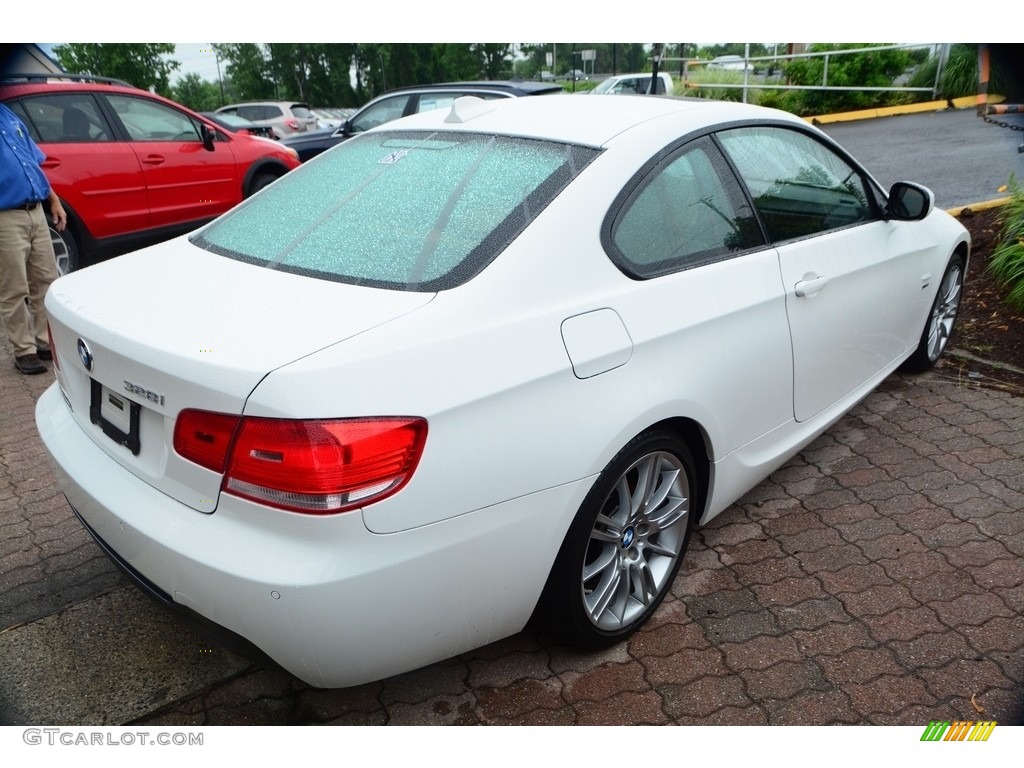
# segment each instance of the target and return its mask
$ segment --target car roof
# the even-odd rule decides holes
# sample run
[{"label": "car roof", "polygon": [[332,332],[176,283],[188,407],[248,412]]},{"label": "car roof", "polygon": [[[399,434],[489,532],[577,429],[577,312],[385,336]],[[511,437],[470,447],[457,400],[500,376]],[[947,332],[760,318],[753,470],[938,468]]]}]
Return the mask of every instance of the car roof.
[{"label": "car roof", "polygon": [[665,134],[677,136],[711,126],[748,120],[781,121],[806,126],[805,122],[789,113],[742,103],[645,95],[596,95],[592,98],[579,99],[568,93],[540,99],[502,99],[491,101],[458,99],[451,108],[425,112],[384,124],[372,131],[410,129],[481,132],[551,140],[595,146],[605,146],[620,134],[642,123],[650,123],[663,118],[673,118]]},{"label": "car roof", "polygon": [[218,108],[218,111],[241,106],[264,105],[272,105],[292,107],[300,107],[309,108],[305,102],[288,100],[255,100],[251,101],[238,102]]},{"label": "car roof", "polygon": [[109,78],[97,78],[68,75],[60,79],[54,79],[62,76],[40,76],[36,77],[30,76],[5,76],[0,79],[0,90],[6,97],[10,97],[40,93],[69,92],[93,92],[97,91],[152,96],[158,99],[164,99],[158,94],[153,94],[122,81]]},{"label": "car roof", "polygon": [[516,80],[478,80],[476,81],[457,81],[423,85],[401,87],[390,90],[383,95],[416,92],[428,92],[458,88],[471,88],[481,90],[489,89],[519,95],[536,95],[563,92],[564,90],[561,85],[536,81]]},{"label": "car roof", "polygon": [[[6,100],[38,94],[77,93],[97,93],[122,94],[154,100],[194,115],[200,114],[186,106],[153,92],[133,86],[123,81],[111,78],[69,74],[57,75],[20,75],[0,77],[0,98]],[[27,80],[16,79],[12,81],[9,77],[20,78],[27,77]]]}]

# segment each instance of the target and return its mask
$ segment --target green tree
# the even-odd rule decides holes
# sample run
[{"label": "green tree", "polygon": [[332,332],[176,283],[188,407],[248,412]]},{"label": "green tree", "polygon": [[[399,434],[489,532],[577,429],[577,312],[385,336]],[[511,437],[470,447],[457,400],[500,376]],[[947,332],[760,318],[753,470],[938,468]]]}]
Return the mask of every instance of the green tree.
[{"label": "green tree", "polygon": [[213,111],[222,106],[220,89],[217,84],[204,80],[197,73],[189,73],[180,79],[172,89],[171,98],[181,104],[198,112]]},{"label": "green tree", "polygon": [[[584,50],[595,50],[595,58],[593,65],[588,64],[586,71],[608,73],[642,72],[651,70],[650,51],[643,43],[537,43],[520,45],[521,51],[526,57],[526,63],[516,63],[517,71],[523,71],[525,77],[534,78],[538,76],[540,71],[551,71],[560,77],[572,69],[583,69],[580,53]],[[555,63],[553,67],[546,64],[546,56],[555,53]]]},{"label": "green tree", "polygon": [[479,63],[479,74],[485,79],[500,79],[512,68],[509,60],[512,54],[512,44],[477,43],[470,46]]},{"label": "green tree", "polygon": [[362,102],[351,83],[351,71],[357,46],[353,44],[311,44],[307,46],[309,102],[314,106],[359,106]]},{"label": "green tree", "polygon": [[55,46],[53,50],[59,64],[68,72],[110,77],[124,80],[140,88],[153,88],[162,95],[170,95],[170,76],[179,66],[179,62],[162,58],[166,55],[174,55],[175,45],[167,43],[69,43]]},{"label": "green tree", "polygon": [[509,49],[507,45],[451,43],[425,44],[397,44],[369,43],[358,45],[353,59],[357,78],[356,90],[365,100],[381,93],[398,87],[458,80],[487,78],[488,66],[497,71],[498,62],[504,62],[503,50]]},{"label": "green tree", "polygon": [[225,71],[226,77],[230,80],[234,97],[239,100],[276,99],[278,90],[272,77],[272,70],[269,58],[262,45],[251,43],[238,44],[213,44],[218,56],[226,62]]}]

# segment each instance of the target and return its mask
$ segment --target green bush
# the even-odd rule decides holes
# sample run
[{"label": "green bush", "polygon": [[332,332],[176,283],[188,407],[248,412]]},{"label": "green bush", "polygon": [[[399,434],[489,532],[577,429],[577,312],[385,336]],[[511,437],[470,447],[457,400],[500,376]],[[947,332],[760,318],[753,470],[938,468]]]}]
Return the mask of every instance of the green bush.
[{"label": "green bush", "polygon": [[1024,191],[1017,182],[1015,176],[1011,175],[1009,185],[1011,195],[1010,201],[1002,210],[1002,230],[1000,242],[993,251],[989,263],[988,268],[1002,284],[1009,288],[1008,301],[1017,310],[1024,311]]},{"label": "green bush", "polygon": [[[688,72],[687,79],[688,86],[683,93],[677,85],[677,90],[682,95],[715,100],[742,101],[742,87],[715,87],[722,85],[743,85],[743,72],[724,70],[706,70],[702,69]],[[756,103],[755,99],[747,98],[752,103]],[[709,85],[701,85],[705,82]]]},{"label": "green bush", "polygon": [[[949,54],[938,84],[938,95],[946,100],[976,94],[978,87],[977,46],[970,44],[955,44],[950,47]],[[916,70],[909,83],[912,87],[931,87],[935,85],[938,62],[938,56],[932,56]]]},{"label": "green bush", "polygon": [[[887,87],[910,66],[913,58],[904,50],[891,49],[832,56],[829,61],[827,82],[828,86],[852,86]],[[799,95],[794,104],[796,114],[813,115],[886,106],[907,101],[906,95],[898,92],[880,91],[793,91]],[[785,65],[784,70],[786,76],[793,85],[821,85],[825,69],[824,56],[808,59],[796,59]],[[818,52],[869,47],[864,44],[814,44],[808,47],[808,52]]]}]

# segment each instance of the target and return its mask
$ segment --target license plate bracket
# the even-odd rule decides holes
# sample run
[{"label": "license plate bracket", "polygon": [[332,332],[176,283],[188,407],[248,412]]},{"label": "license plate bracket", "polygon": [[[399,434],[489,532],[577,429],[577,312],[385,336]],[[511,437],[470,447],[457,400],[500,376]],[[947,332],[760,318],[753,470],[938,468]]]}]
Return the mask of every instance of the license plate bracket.
[{"label": "license plate bracket", "polygon": [[141,405],[106,388],[98,381],[91,379],[90,406],[90,421],[99,426],[106,435],[116,443],[126,447],[135,455],[139,455],[141,449],[140,438],[140,427]]}]

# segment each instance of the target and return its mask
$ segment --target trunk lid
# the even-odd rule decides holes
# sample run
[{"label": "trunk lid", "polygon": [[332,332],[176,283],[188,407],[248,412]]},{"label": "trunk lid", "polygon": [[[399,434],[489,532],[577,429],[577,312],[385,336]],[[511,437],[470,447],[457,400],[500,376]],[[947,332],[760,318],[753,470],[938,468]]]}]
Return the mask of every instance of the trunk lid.
[{"label": "trunk lid", "polygon": [[251,392],[265,375],[282,366],[425,306],[435,295],[373,289],[295,275],[247,264],[201,250],[183,237],[61,277],[50,289],[46,301],[59,368],[54,367],[66,400],[80,426],[110,456],[145,481],[198,510],[214,511],[222,476],[179,457],[173,450],[174,423],[179,412],[187,407],[240,415]]}]

